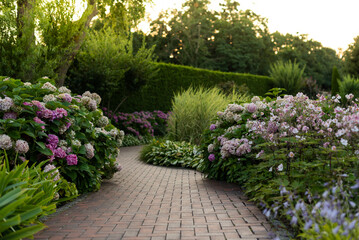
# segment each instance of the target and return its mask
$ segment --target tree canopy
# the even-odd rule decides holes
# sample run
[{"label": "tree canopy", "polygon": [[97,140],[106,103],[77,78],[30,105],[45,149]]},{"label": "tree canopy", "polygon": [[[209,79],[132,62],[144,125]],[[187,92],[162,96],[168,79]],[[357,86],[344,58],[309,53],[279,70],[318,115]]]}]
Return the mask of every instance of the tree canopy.
[{"label": "tree canopy", "polygon": [[238,2],[234,0],[224,0],[219,11],[209,10],[209,0],[188,0],[183,5],[182,9],[168,10],[160,14],[158,18],[151,23],[151,31],[146,37],[147,44],[156,46],[155,51],[160,61],[222,71],[267,75],[271,64],[277,61],[295,61],[305,68],[304,77],[313,77],[322,87],[329,88],[331,81],[331,72],[334,65],[339,65],[340,61],[334,49],[323,47],[321,43],[308,38],[305,34],[294,35],[269,32],[266,19],[249,10],[241,10]]},{"label": "tree canopy", "polygon": [[[52,0],[48,1],[40,0],[0,0],[0,54],[2,58],[0,65],[0,74],[21,78],[25,80],[33,80],[38,77],[46,75],[57,79],[58,85],[63,85],[68,70],[79,50],[86,36],[87,29],[89,28],[93,19],[97,16],[101,18],[107,17],[112,19],[117,27],[122,27],[129,24],[136,24],[143,15],[145,9],[144,4],[145,0],[86,0],[82,2],[84,5],[84,10],[80,13],[74,0]],[[108,12],[107,7],[111,10]]]}]

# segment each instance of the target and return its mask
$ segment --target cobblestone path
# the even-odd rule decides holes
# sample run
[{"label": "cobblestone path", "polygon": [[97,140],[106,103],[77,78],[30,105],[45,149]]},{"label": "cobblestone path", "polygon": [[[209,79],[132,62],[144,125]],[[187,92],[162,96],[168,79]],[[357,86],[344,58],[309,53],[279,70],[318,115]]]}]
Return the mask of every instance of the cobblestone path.
[{"label": "cobblestone path", "polygon": [[240,239],[244,240],[267,239],[270,226],[261,212],[255,205],[247,201],[246,197],[242,194],[238,186],[218,181],[204,179],[201,173],[188,169],[153,166],[141,162],[138,158],[141,147],[127,147],[121,149],[120,160],[124,170],[115,174],[114,178],[104,182],[99,191],[87,195],[83,200],[79,201],[69,208],[48,218],[44,223],[49,227],[36,235],[34,239],[139,239],[191,239],[207,239],[211,240],[222,239]]}]

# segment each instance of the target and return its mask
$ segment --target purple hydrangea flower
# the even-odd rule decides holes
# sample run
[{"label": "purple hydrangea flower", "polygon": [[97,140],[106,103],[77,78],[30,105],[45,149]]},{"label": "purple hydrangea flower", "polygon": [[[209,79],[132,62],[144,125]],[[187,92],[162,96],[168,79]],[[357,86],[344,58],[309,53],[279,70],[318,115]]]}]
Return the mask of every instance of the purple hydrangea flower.
[{"label": "purple hydrangea flower", "polygon": [[49,133],[47,140],[47,141],[49,144],[50,145],[55,149],[56,148],[58,143],[59,143],[59,139],[56,135],[50,134]]},{"label": "purple hydrangea flower", "polygon": [[215,124],[211,124],[210,127],[211,132],[212,131],[216,129],[216,125]]},{"label": "purple hydrangea flower", "polygon": [[209,161],[211,161],[211,162],[215,160],[215,155],[214,154],[210,154],[208,157]]},{"label": "purple hydrangea flower", "polygon": [[65,158],[67,154],[66,153],[62,148],[59,147],[55,149],[54,152],[55,157],[60,158]]},{"label": "purple hydrangea flower", "polygon": [[71,154],[66,157],[67,163],[69,165],[77,165],[78,160],[76,155],[75,154]]}]

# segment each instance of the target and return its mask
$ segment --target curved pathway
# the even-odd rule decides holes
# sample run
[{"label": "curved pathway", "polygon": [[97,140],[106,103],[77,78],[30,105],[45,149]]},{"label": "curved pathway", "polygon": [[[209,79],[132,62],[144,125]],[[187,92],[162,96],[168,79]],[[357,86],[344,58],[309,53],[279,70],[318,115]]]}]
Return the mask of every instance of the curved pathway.
[{"label": "curved pathway", "polygon": [[83,200],[76,203],[68,209],[49,217],[44,223],[49,227],[36,235],[34,239],[154,239],[207,239],[211,240],[220,239],[244,239],[248,240],[261,239],[268,239],[269,225],[261,211],[253,204],[249,202],[241,192],[238,186],[218,181],[204,179],[201,173],[189,169],[161,167],[146,164],[138,160],[139,152],[142,147],[127,147],[121,149],[120,160],[124,170],[115,174],[113,179],[104,182],[99,191],[87,195]]}]

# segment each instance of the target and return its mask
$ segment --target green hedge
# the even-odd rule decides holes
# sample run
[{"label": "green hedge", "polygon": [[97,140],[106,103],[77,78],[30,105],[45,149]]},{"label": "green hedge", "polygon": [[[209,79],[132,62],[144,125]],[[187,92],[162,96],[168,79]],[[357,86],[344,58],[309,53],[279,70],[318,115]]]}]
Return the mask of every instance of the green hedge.
[{"label": "green hedge", "polygon": [[125,103],[121,106],[120,111],[125,112],[131,112],[143,110],[151,111],[156,110],[168,111],[171,107],[171,100],[176,92],[186,89],[191,86],[195,87],[199,86],[210,87],[215,86],[220,83],[231,81],[235,82],[238,85],[246,84],[252,94],[262,96],[270,89],[273,87],[271,78],[265,76],[261,76],[249,74],[232,73],[208,70],[178,65],[162,63],[154,63],[158,65],[159,71],[155,79],[148,83],[141,89],[139,93],[127,99]]}]

